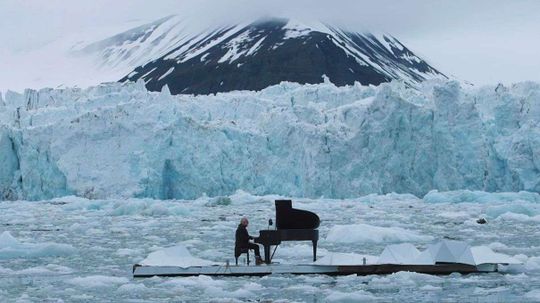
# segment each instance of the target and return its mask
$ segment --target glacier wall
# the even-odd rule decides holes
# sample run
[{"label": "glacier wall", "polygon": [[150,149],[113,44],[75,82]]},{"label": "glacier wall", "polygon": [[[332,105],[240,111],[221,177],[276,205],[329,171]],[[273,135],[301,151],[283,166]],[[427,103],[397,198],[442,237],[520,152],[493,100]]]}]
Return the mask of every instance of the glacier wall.
[{"label": "glacier wall", "polygon": [[336,87],[330,83],[307,85],[284,83],[256,92],[234,92],[207,96],[171,95],[166,87],[161,93],[148,92],[142,83],[111,83],[85,89],[80,88],[27,90],[22,94],[7,92],[0,101],[0,199],[24,199],[35,200],[73,194],[90,198],[139,197],[190,199],[206,194],[210,196],[225,195],[241,189],[260,195],[271,193],[295,196],[344,198],[373,193],[411,193],[421,196],[433,189],[441,190],[528,191],[540,192],[540,83],[521,83],[510,86],[462,87],[456,82],[431,81],[416,91],[396,82],[374,87],[353,86]]}]

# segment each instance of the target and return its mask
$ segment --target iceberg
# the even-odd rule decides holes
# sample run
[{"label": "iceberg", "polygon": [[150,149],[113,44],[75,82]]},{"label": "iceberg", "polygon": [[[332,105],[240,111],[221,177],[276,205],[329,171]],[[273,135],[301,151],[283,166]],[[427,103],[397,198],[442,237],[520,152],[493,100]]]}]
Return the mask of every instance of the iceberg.
[{"label": "iceberg", "polygon": [[[443,191],[460,190],[495,192],[531,192],[535,197],[522,193],[524,199],[537,199],[540,186],[540,84],[531,82],[519,83],[502,89],[491,86],[477,88],[461,87],[457,82],[432,81],[415,90],[395,81],[375,87],[357,85],[337,87],[330,83],[303,85],[285,82],[259,91],[240,91],[210,95],[171,95],[165,87],[162,92],[148,92],[142,83],[108,83],[86,89],[76,88],[25,90],[23,94],[9,91],[4,94],[0,109],[0,200],[40,200],[72,195],[91,199],[116,198],[192,199],[205,195],[212,197],[229,195],[240,189],[256,195],[272,194],[301,197],[351,198],[373,193],[410,193],[420,197],[433,190]],[[436,193],[431,193],[428,200],[440,200]]]}]

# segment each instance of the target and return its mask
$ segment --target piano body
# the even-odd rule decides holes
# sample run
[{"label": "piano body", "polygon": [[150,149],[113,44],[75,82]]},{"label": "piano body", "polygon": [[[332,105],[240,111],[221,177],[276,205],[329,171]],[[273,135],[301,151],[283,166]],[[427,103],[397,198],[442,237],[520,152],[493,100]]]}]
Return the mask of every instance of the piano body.
[{"label": "piano body", "polygon": [[273,245],[277,246],[283,241],[312,241],[313,247],[313,260],[316,261],[317,242],[319,238],[319,232],[317,229],[320,223],[319,217],[314,213],[307,211],[292,208],[292,200],[275,200],[276,214],[276,230],[260,230],[260,236],[253,241],[263,245],[264,249],[264,260],[266,264],[271,264],[271,259],[270,250]]}]

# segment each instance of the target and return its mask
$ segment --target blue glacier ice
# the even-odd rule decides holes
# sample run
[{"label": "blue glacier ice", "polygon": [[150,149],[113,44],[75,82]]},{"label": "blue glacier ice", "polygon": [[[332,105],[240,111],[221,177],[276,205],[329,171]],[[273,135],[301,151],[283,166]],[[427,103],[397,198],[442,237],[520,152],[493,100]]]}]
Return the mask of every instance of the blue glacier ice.
[{"label": "blue glacier ice", "polygon": [[202,195],[215,196],[229,195],[239,189],[259,195],[272,193],[300,197],[348,198],[373,193],[411,193],[421,197],[432,190],[446,191],[462,189],[492,192],[540,191],[540,83],[527,82],[506,86],[465,87],[456,82],[431,81],[413,89],[397,82],[382,85],[337,87],[330,83],[311,85],[284,83],[256,92],[242,91],[203,96],[181,95],[172,96],[166,87],[162,92],[148,92],[142,83],[109,83],[85,89],[78,88],[27,90],[22,94],[7,91],[0,105],[0,199],[38,200],[70,195],[97,198],[148,197],[162,199],[193,199]]}]

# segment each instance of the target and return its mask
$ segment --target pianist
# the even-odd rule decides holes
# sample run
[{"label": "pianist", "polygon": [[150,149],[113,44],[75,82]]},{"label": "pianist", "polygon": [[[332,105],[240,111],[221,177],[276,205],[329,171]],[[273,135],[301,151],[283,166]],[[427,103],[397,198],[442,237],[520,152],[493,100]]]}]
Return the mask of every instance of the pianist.
[{"label": "pianist", "polygon": [[249,223],[248,219],[245,217],[243,217],[240,222],[236,231],[235,252],[235,256],[239,256],[243,250],[250,249],[254,250],[255,255],[256,259],[256,265],[259,265],[263,263],[263,261],[260,255],[260,250],[258,244],[250,243],[249,240],[253,240],[255,238],[248,234],[247,227]]}]

